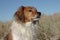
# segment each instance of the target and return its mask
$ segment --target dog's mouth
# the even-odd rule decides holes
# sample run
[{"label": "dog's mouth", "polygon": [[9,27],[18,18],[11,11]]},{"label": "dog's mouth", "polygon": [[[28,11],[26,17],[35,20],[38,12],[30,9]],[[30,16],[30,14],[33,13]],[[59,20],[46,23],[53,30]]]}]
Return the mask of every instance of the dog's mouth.
[{"label": "dog's mouth", "polygon": [[36,21],[40,19],[41,18],[34,18],[33,21]]},{"label": "dog's mouth", "polygon": [[32,18],[32,21],[35,22],[39,21],[40,18],[34,17],[36,18]]},{"label": "dog's mouth", "polygon": [[35,24],[40,21],[38,20],[41,18],[35,18],[32,20],[33,24]]},{"label": "dog's mouth", "polygon": [[37,14],[36,16],[31,19],[34,21],[38,21],[40,19],[40,15],[39,18]]},{"label": "dog's mouth", "polygon": [[35,25],[38,21],[39,23],[40,16],[36,15],[36,16],[32,18],[32,21]]}]

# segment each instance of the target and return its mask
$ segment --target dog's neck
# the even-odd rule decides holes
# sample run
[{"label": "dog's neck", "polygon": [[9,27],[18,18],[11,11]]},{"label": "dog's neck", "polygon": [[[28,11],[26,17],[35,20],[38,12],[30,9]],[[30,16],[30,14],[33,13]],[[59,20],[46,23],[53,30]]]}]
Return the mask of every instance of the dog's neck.
[{"label": "dog's neck", "polygon": [[[19,23],[15,21],[14,20],[11,28],[13,37],[13,40],[33,40],[33,34],[36,38],[36,32],[35,34],[36,28],[33,24],[32,22],[22,23],[24,24]],[[35,38],[34,37],[34,39],[35,39]]]},{"label": "dog's neck", "polygon": [[27,26],[31,26],[32,24],[32,22],[28,22],[24,24]]},{"label": "dog's neck", "polygon": [[24,23],[20,22],[19,22],[15,20],[15,22],[14,20],[12,24],[18,24],[24,26],[22,25],[26,26],[29,26],[33,24],[33,22],[32,21]]}]

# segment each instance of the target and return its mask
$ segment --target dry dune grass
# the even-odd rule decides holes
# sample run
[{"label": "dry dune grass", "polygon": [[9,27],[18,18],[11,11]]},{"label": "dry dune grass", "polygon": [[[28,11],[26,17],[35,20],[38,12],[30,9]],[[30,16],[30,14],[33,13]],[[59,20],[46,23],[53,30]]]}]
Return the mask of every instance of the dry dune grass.
[{"label": "dry dune grass", "polygon": [[[43,14],[40,19],[39,24],[39,29],[38,34],[39,32],[38,36],[38,40],[60,40],[60,13],[52,15],[50,15],[48,16]],[[9,25],[10,27],[11,22],[8,22],[4,23],[0,22],[0,40],[2,40],[3,37],[7,34],[8,34],[9,30]]]},{"label": "dry dune grass", "polygon": [[11,22],[6,22],[4,23],[0,22],[0,40],[1,40],[9,33],[9,29],[11,24]]},{"label": "dry dune grass", "polygon": [[[55,15],[45,16],[47,15],[42,15],[41,19],[40,20],[40,28],[41,26],[43,31],[42,34],[44,34],[45,37],[44,38],[47,40],[55,40],[59,39],[60,35],[60,14],[53,14]],[[43,38],[44,37],[42,37],[42,38]]]}]

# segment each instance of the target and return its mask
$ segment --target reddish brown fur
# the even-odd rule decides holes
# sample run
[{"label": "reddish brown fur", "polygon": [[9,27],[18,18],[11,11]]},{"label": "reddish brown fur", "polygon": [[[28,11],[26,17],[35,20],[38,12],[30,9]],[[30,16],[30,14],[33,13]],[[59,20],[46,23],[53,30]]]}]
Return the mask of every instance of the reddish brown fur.
[{"label": "reddish brown fur", "polygon": [[[29,22],[31,19],[31,17],[33,17],[37,14],[37,10],[35,8],[31,7],[28,6],[28,7],[21,6],[16,12],[14,15],[14,16],[17,21],[25,23],[25,22]],[[11,31],[5,38],[4,40],[12,40],[12,38]],[[32,10],[32,12],[29,12],[29,10]],[[20,18],[21,16],[21,20]]]},{"label": "reddish brown fur", "polygon": [[[37,10],[35,8],[31,7],[28,6],[28,7],[21,6],[17,11],[14,16],[15,16],[15,18],[19,21],[26,22],[30,21],[31,18],[29,17],[35,16],[37,14]],[[24,17],[21,19],[19,17],[20,15]],[[30,10],[32,10],[32,12],[27,12]],[[29,20],[29,18],[30,18],[30,19]]]}]

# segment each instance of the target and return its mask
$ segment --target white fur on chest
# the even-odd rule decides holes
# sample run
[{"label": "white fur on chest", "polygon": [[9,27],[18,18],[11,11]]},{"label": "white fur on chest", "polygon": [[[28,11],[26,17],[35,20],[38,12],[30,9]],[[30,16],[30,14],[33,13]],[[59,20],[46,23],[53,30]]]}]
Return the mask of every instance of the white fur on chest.
[{"label": "white fur on chest", "polygon": [[27,23],[23,25],[23,24],[18,23],[14,21],[12,24],[11,28],[12,32],[13,40],[36,40],[36,35],[37,27],[35,26],[30,22]]}]

